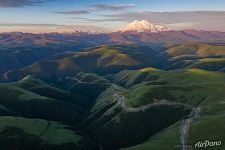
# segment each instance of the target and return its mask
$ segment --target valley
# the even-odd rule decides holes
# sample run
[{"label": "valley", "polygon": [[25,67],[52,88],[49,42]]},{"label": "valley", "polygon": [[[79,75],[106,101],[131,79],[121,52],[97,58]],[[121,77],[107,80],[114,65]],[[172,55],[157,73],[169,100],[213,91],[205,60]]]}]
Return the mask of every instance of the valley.
[{"label": "valley", "polygon": [[[213,31],[197,31],[193,30],[171,31],[166,31],[160,32],[146,32],[125,31],[121,32],[92,34],[87,33],[61,34],[57,33],[47,34],[5,33],[0,35],[0,58],[0,144],[0,149],[11,150],[13,146],[25,150],[112,150],[173,150],[178,149],[187,150],[199,141],[209,140],[213,141],[217,140],[225,142],[224,132],[225,100],[225,33]],[[224,145],[220,145],[220,150],[225,149]]]}]

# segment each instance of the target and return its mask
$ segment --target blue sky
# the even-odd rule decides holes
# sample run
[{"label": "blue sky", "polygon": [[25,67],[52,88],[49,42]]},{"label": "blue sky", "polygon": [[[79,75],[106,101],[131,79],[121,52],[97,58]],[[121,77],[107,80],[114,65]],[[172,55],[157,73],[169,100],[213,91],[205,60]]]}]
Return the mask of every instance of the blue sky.
[{"label": "blue sky", "polygon": [[225,0],[115,0],[111,1],[101,0],[6,0],[0,0],[0,32],[7,31],[12,31],[16,30],[21,31],[25,29],[29,32],[29,28],[33,30],[38,29],[39,31],[43,29],[47,30],[50,26],[52,30],[57,29],[70,28],[78,28],[82,25],[83,29],[86,26],[92,30],[95,26],[97,31],[100,26],[111,30],[119,28],[134,20],[140,20],[145,19],[154,23],[164,24],[173,28],[183,29],[188,28],[208,30],[224,30],[225,22]]}]

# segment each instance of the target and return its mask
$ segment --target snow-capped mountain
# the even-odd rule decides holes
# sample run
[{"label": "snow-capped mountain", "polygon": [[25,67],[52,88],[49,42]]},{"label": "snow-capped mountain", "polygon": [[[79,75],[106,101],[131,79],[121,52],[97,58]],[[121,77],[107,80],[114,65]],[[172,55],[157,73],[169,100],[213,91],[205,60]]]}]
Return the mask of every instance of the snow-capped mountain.
[{"label": "snow-capped mountain", "polygon": [[120,31],[123,32],[131,31],[140,32],[157,32],[168,31],[169,29],[167,27],[159,25],[153,24],[147,21],[148,20],[144,20],[140,21],[136,20],[134,21],[126,26],[126,27],[121,29]]}]

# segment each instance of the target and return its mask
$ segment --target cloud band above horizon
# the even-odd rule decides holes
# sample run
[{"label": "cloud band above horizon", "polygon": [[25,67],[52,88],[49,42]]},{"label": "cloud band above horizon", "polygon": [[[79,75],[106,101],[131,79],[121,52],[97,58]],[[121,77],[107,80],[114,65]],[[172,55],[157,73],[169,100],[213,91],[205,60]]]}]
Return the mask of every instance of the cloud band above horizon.
[{"label": "cloud band above horizon", "polygon": [[[25,27],[37,29],[38,28],[46,28],[45,31],[49,28],[67,26],[90,26],[98,27],[107,29],[113,31],[122,27],[135,20],[147,20],[152,23],[164,25],[174,30],[192,29],[201,30],[212,30],[225,31],[225,7],[225,1],[219,0],[213,3],[209,0],[205,0],[203,6],[201,0],[171,0],[169,4],[167,0],[161,0],[164,2],[164,6],[157,0],[148,1],[144,0],[133,0],[131,4],[129,0],[123,0],[123,4],[121,1],[117,0],[110,2],[103,0],[98,0],[94,1],[88,0],[83,1],[83,0],[31,0],[0,0],[0,26],[1,30],[5,29],[8,24],[7,30],[11,30],[14,31],[16,26],[18,30],[24,31]],[[214,5],[219,7],[211,9]],[[184,11],[186,7],[190,11]],[[197,10],[208,10],[206,11],[195,11]],[[223,5],[224,9],[221,9]]]}]

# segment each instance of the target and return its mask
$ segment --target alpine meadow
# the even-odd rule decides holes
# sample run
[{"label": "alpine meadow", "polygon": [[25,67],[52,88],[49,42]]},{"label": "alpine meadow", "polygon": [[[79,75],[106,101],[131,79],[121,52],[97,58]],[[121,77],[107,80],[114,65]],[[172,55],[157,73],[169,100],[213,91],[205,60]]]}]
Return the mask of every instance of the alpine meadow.
[{"label": "alpine meadow", "polygon": [[181,0],[132,0],[114,1],[98,0],[94,1],[85,0],[0,0],[0,150],[196,150],[225,150],[225,144],[225,0]]}]

